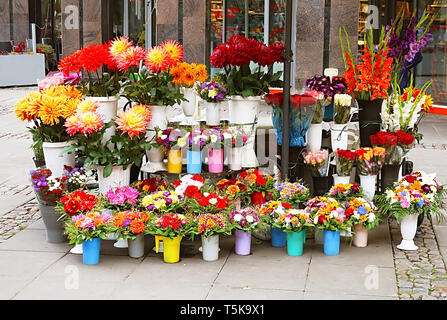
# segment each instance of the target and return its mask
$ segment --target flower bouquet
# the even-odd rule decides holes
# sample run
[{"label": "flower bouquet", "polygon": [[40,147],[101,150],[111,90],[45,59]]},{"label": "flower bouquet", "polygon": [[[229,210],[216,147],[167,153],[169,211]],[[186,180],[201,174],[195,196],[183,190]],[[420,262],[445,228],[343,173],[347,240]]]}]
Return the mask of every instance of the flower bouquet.
[{"label": "flower bouquet", "polygon": [[253,206],[261,206],[265,202],[270,199],[272,191],[273,191],[275,182],[274,178],[268,174],[265,174],[261,171],[257,169],[249,169],[239,173],[238,180],[242,182],[246,185],[248,189],[247,191],[250,195]]},{"label": "flower bouquet", "polygon": [[90,194],[82,190],[76,190],[65,195],[61,197],[56,207],[56,211],[62,214],[66,218],[71,217],[75,215],[84,214],[90,211],[94,210],[99,201],[98,197],[92,194]]},{"label": "flower bouquet", "polygon": [[64,165],[74,166],[74,154],[71,156],[60,157],[59,154],[65,146],[72,143],[70,135],[65,130],[64,125],[65,121],[73,115],[77,109],[77,105],[81,102],[82,94],[80,91],[70,86],[61,86],[53,86],[40,92],[32,92],[20,100],[15,105],[14,112],[17,118],[28,123],[28,128],[33,137],[33,142],[32,147],[34,151],[36,159],[43,153],[47,169],[51,170],[55,176],[60,177],[62,176]]},{"label": "flower bouquet", "polygon": [[99,263],[100,250],[101,244],[101,239],[106,239],[106,235],[109,234],[112,229],[111,223],[112,217],[107,214],[92,211],[85,214],[83,214],[72,216],[71,220],[68,220],[65,225],[65,231],[70,241],[69,244],[82,244],[83,248],[83,264],[95,264]]},{"label": "flower bouquet", "polygon": [[313,195],[324,195],[329,189],[332,184],[331,180],[332,176],[328,176],[329,166],[329,155],[327,150],[324,149],[313,152],[311,151],[306,151],[304,154],[304,162],[310,170],[312,176],[313,186]]},{"label": "flower bouquet", "polygon": [[352,198],[358,198],[363,196],[363,192],[362,188],[359,184],[353,183],[351,184],[337,184],[331,187],[331,188],[328,193],[328,196],[340,202],[344,202],[348,201]]},{"label": "flower bouquet", "polygon": [[[316,102],[317,101],[315,97],[307,93],[303,94],[304,95],[294,94],[290,96],[290,102],[291,108],[289,114],[290,121],[289,138],[290,136],[289,146],[306,146],[305,137],[314,115]],[[265,102],[273,107],[272,112],[272,121],[276,132],[278,145],[282,145],[282,124],[283,112],[282,108],[283,104],[283,93],[274,93],[272,94],[268,94],[264,96]]]},{"label": "flower bouquet", "polygon": [[235,253],[238,255],[249,255],[251,250],[251,232],[256,229],[260,220],[258,215],[256,211],[251,208],[244,208],[246,209],[232,211],[230,217],[229,221],[232,226],[235,230]]},{"label": "flower bouquet", "polygon": [[220,179],[216,184],[216,192],[223,195],[227,197],[232,201],[236,208],[236,210],[240,210],[242,201],[243,198],[245,200],[247,196],[247,191],[248,189],[246,185],[240,181],[236,179]]},{"label": "flower bouquet", "polygon": [[441,211],[444,207],[443,199],[446,194],[445,188],[437,183],[434,174],[430,175],[421,172],[417,172],[406,176],[402,180],[387,188],[385,193],[376,196],[376,202],[379,214],[391,216],[400,221],[401,225],[402,243],[396,247],[403,250],[416,250],[419,248],[412,242],[416,232],[418,216],[422,214],[429,216],[436,216],[443,220],[443,215]]},{"label": "flower bouquet", "polygon": [[180,180],[175,181],[171,184],[171,188],[173,188],[176,194],[183,196],[185,195],[185,193],[186,189],[190,186],[195,186],[199,189],[201,189],[205,184],[205,179],[201,176],[198,174],[193,175],[189,174],[183,176]]},{"label": "flower bouquet", "polygon": [[70,192],[80,189],[84,188],[84,187],[87,183],[89,177],[86,173],[84,168],[80,168],[67,166],[64,166],[63,175],[63,176],[68,178],[68,186],[67,191]]},{"label": "flower bouquet", "polygon": [[159,249],[159,241],[163,241],[163,253],[164,261],[168,263],[177,263],[180,259],[180,244],[183,237],[189,234],[192,227],[192,218],[189,218],[182,214],[170,213],[153,220],[148,227],[148,233],[155,236],[155,244],[157,254]]},{"label": "flower bouquet", "polygon": [[382,132],[382,131],[370,136],[371,144],[376,147],[381,147],[385,149],[385,160],[384,164],[393,165],[400,165],[403,158],[410,149],[416,137],[408,133],[398,130],[397,133],[391,132]]},{"label": "flower bouquet", "polygon": [[303,253],[303,245],[305,241],[306,235],[306,227],[313,227],[314,225],[309,213],[305,210],[301,209],[289,209],[287,211],[274,221],[273,225],[274,227],[282,230],[287,233],[287,251],[289,255],[294,256],[301,256]]},{"label": "flower bouquet", "polygon": [[196,200],[193,210],[195,212],[218,213],[228,208],[230,204],[230,199],[226,196],[214,193],[204,192],[201,197]]},{"label": "flower bouquet", "polygon": [[334,123],[337,124],[345,124],[349,122],[350,116],[352,100],[351,96],[347,94],[336,94],[334,97]]},{"label": "flower bouquet", "polygon": [[151,213],[158,214],[163,214],[173,212],[177,212],[181,207],[183,196],[176,193],[176,192],[165,190],[167,191],[160,191],[154,192],[142,198],[140,205],[145,208]]},{"label": "flower bouquet", "polygon": [[336,154],[336,170],[337,174],[333,176],[334,178],[334,184],[337,184],[341,182],[344,184],[348,184],[349,183],[353,165],[356,159],[356,154],[354,151],[337,149]]},{"label": "flower bouquet", "polygon": [[265,223],[272,225],[275,221],[277,219],[289,209],[292,209],[292,205],[289,203],[278,200],[271,200],[266,202],[259,208],[259,212],[260,220]]},{"label": "flower bouquet", "polygon": [[376,208],[373,202],[368,201],[363,198],[356,197],[358,198],[352,198],[347,202],[345,206],[346,208],[345,212],[346,218],[353,226],[354,230],[354,235],[353,242],[356,247],[367,247],[368,230],[377,226],[379,221],[379,220],[375,213],[376,212]]},{"label": "flower bouquet", "polygon": [[227,97],[227,92],[226,88],[222,85],[215,81],[205,82],[201,84],[197,84],[196,88],[198,95],[203,101],[202,105],[206,110],[206,124],[210,126],[216,126],[220,124],[221,116],[220,117],[221,109],[221,103],[225,101]]},{"label": "flower bouquet", "polygon": [[227,222],[226,218],[220,214],[199,214],[194,221],[194,228],[191,229],[191,235],[193,239],[194,234],[201,235],[202,245],[202,253],[204,261],[214,261],[218,260],[219,254],[219,235],[231,235],[231,229]]},{"label": "flower bouquet", "polygon": [[115,187],[108,190],[104,196],[104,200],[103,207],[110,210],[119,211],[130,210],[138,204],[138,199],[140,192],[136,189],[132,187],[128,186],[122,187]]},{"label": "flower bouquet", "polygon": [[346,219],[343,207],[335,199],[326,197],[314,197],[306,203],[307,206],[305,210],[309,213],[318,229],[323,230],[324,248],[324,253],[328,255],[336,255],[339,253],[340,231],[345,231],[349,229],[349,225]]},{"label": "flower bouquet", "polygon": [[371,201],[375,195],[376,189],[377,176],[381,169],[383,165],[385,158],[385,149],[380,147],[368,148],[370,147],[363,147],[363,148],[356,150],[357,168],[360,178],[360,183],[365,193],[366,198]]},{"label": "flower bouquet", "polygon": [[120,211],[115,214],[113,218],[114,231],[117,235],[118,239],[123,239],[128,240],[129,256],[133,258],[141,258],[144,254],[144,232],[150,221],[150,216],[147,212],[129,211]]},{"label": "flower bouquet", "polygon": [[279,200],[290,204],[294,206],[299,206],[305,202],[310,199],[310,193],[309,189],[305,186],[297,182],[297,183],[284,182],[280,182],[275,184],[273,194],[273,199]]}]

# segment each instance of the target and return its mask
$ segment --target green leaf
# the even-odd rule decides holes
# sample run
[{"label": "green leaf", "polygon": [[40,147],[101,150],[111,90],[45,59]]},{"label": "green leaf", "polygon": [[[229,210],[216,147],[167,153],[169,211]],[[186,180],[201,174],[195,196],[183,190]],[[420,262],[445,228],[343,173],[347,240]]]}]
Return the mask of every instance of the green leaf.
[{"label": "green leaf", "polygon": [[104,169],[103,176],[105,178],[109,177],[111,174],[113,169],[113,165],[114,164],[110,163],[106,165]]}]

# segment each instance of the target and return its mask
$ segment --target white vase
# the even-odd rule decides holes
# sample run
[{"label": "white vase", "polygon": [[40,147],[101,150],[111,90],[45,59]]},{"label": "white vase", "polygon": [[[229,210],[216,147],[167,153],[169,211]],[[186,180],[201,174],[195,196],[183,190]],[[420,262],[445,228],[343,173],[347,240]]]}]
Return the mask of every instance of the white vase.
[{"label": "white vase", "polygon": [[228,163],[230,171],[231,170],[235,170],[233,171],[241,170],[242,166],[242,160],[243,148],[241,147],[235,147],[237,148],[232,148],[228,149],[229,157],[229,163]]},{"label": "white vase", "polygon": [[397,246],[398,249],[405,250],[411,250],[413,251],[418,249],[419,248],[415,245],[413,240],[416,233],[417,227],[418,214],[410,214],[403,217],[400,222],[400,227],[401,231],[402,239],[401,243]]},{"label": "white vase", "polygon": [[[117,116],[118,106],[119,97],[113,96],[108,97],[88,97],[89,100],[95,101],[98,105],[97,111],[101,116],[105,124],[106,123],[112,120]],[[102,141],[103,144],[107,143],[114,134],[116,126],[114,125],[107,129],[104,134]],[[109,147],[112,148],[112,146]]]},{"label": "white vase", "polygon": [[221,115],[220,117],[220,112],[221,104],[219,103],[215,103],[204,101],[202,105],[206,110],[206,124],[209,126],[216,126],[220,125]]},{"label": "white vase", "polygon": [[[147,141],[151,141],[156,135],[155,128],[162,130],[166,129],[168,124],[167,117],[167,110],[166,106],[150,106],[152,117],[148,127],[147,134],[146,132]],[[163,162],[165,155],[163,148],[159,147],[160,148],[152,148],[146,152],[148,161],[141,170],[146,172],[150,172],[166,171],[167,169],[166,164]]]},{"label": "white vase", "polygon": [[257,117],[261,96],[243,98],[240,96],[232,96],[229,102],[229,114],[230,124],[236,124],[241,125],[242,129],[247,133],[247,144],[243,147],[242,162],[242,167],[246,168],[257,167],[259,164],[255,151],[255,141],[257,124],[255,122]]},{"label": "white vase", "polygon": [[317,124],[310,124],[309,128],[306,134],[307,148],[308,151],[315,152],[321,150],[322,138],[322,129],[323,125],[324,124],[321,123]]},{"label": "white vase", "polygon": [[350,176],[339,176],[336,174],[334,174],[333,177],[333,183],[334,185],[341,184],[349,184],[350,182]]},{"label": "white vase", "polygon": [[196,92],[194,88],[182,88],[183,94],[184,94],[184,98],[188,100],[189,101],[182,101],[181,105],[185,116],[185,120],[181,124],[187,125],[191,125],[196,123],[196,122],[193,117],[197,107],[197,99]]},{"label": "white vase", "polygon": [[64,165],[74,167],[75,163],[75,152],[61,156],[61,154],[64,148],[73,144],[73,141],[68,141],[66,142],[54,142],[56,143],[44,142],[43,145],[43,149],[44,157],[46,165],[46,168],[51,170],[52,174],[56,177],[61,177],[63,174]]},{"label": "white vase", "polygon": [[335,153],[336,149],[347,150],[348,146],[348,137],[347,124],[336,124],[333,122],[330,123],[331,131],[331,143],[332,149]]},{"label": "white vase", "polygon": [[360,175],[360,184],[363,189],[363,191],[367,200],[372,201],[374,197],[376,189],[377,175]]},{"label": "white vase", "polygon": [[81,244],[76,244],[70,251],[70,253],[75,254],[83,254],[83,245]]},{"label": "white vase", "polygon": [[128,241],[127,239],[123,239],[121,238],[117,240],[113,245],[114,247],[119,248],[128,248]]},{"label": "white vase", "polygon": [[219,235],[215,235],[210,237],[206,237],[202,235],[201,240],[202,238],[202,252],[203,260],[208,261],[214,261],[218,260],[219,256]]},{"label": "white vase", "polygon": [[130,185],[130,173],[131,165],[128,165],[126,169],[123,168],[123,166],[114,166],[111,173],[109,177],[104,178],[103,174],[105,166],[97,166],[96,168],[98,171],[98,176],[99,192],[104,194],[105,193],[112,188],[117,187],[121,187]]}]

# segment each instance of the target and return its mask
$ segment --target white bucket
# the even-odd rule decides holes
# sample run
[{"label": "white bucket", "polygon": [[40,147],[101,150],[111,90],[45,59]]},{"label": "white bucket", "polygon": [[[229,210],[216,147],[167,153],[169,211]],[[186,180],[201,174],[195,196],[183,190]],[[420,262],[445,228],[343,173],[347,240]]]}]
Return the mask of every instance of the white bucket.
[{"label": "white bucket", "polygon": [[58,177],[62,177],[63,173],[64,165],[74,167],[75,163],[75,152],[61,156],[61,154],[64,148],[73,144],[73,141],[67,141],[65,142],[54,142],[56,143],[44,142],[43,145],[43,149],[44,157],[46,165],[46,168],[51,170],[53,176]]}]

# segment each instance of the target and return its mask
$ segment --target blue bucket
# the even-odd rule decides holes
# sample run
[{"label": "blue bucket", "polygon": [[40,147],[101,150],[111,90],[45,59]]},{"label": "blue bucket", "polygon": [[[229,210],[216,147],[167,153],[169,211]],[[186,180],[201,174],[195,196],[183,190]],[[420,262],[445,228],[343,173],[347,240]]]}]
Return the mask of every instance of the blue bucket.
[{"label": "blue bucket", "polygon": [[324,253],[327,255],[338,255],[339,253],[340,241],[340,232],[338,231],[324,230],[323,236],[324,240]]},{"label": "blue bucket", "polygon": [[188,150],[187,155],[187,173],[192,174],[200,174],[202,170],[202,152],[200,151],[196,151]]},{"label": "blue bucket", "polygon": [[272,246],[275,247],[285,247],[287,242],[287,233],[282,230],[283,229],[272,227],[271,230],[271,236]]},{"label": "blue bucket", "polygon": [[101,239],[100,238],[96,238],[89,240],[85,240],[83,243],[83,264],[91,265],[100,263],[99,262],[100,257]]},{"label": "blue bucket", "polygon": [[305,234],[305,230],[304,230],[300,232],[288,232],[287,235],[287,251],[288,255],[295,256],[301,256],[303,253],[303,248],[304,244],[303,239],[304,239],[303,234]]}]

